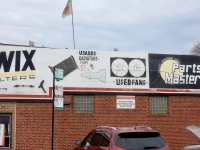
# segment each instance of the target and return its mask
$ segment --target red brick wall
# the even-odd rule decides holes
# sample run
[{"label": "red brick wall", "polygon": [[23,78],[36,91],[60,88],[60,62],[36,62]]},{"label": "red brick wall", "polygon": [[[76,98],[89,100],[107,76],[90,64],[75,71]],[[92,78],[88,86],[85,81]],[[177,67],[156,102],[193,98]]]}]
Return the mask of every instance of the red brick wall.
[{"label": "red brick wall", "polygon": [[149,118],[149,125],[158,130],[163,136],[170,147],[174,150],[179,150],[183,147],[192,144],[200,144],[200,139],[193,134],[193,133],[186,129],[186,126],[191,125],[196,125],[200,126],[200,97],[194,97],[184,96],[186,97],[180,96],[172,96],[170,97],[169,98],[169,115],[150,115]]},{"label": "red brick wall", "polygon": [[[122,110],[116,109],[116,96],[105,96],[99,95],[95,96],[94,107],[94,113],[90,114],[75,114],[73,111],[73,105],[72,96],[70,96],[70,105],[65,105],[63,110],[55,110],[54,150],[71,150],[75,145],[75,140],[81,139],[92,129],[100,125],[115,126],[126,126],[145,125],[149,126],[159,131],[167,142],[171,149],[175,150],[179,150],[183,147],[190,144],[200,143],[200,140],[193,134],[189,131],[185,129],[186,126],[194,124],[200,126],[200,97],[182,96],[172,96],[168,97],[169,113],[164,115],[158,114],[150,114],[148,96],[136,96],[136,109],[132,110]],[[17,120],[16,126],[17,130],[17,140],[16,148],[22,150],[34,149],[41,150],[47,150],[51,149],[51,121],[52,105],[45,103],[17,103],[17,112],[16,116]]]},{"label": "red brick wall", "polygon": [[46,103],[17,103],[16,108],[16,150],[50,150],[51,148],[51,135],[52,127],[51,129],[52,104]]}]

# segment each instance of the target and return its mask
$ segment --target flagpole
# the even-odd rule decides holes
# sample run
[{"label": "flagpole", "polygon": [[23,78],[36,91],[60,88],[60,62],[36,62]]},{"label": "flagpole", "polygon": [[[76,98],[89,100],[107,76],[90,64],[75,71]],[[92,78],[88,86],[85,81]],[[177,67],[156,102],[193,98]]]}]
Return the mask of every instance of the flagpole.
[{"label": "flagpole", "polygon": [[74,48],[75,50],[75,42],[74,33],[74,29],[73,16],[73,10],[72,3],[71,1],[71,5],[72,15],[72,21],[73,33],[73,38]]}]

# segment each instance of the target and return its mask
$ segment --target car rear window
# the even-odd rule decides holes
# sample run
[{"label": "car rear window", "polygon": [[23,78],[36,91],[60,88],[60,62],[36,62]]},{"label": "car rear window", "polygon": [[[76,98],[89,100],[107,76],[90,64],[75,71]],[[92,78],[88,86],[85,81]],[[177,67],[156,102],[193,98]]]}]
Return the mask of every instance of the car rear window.
[{"label": "car rear window", "polygon": [[123,133],[115,135],[115,144],[119,147],[130,150],[137,150],[146,149],[157,148],[161,148],[165,146],[166,144],[165,142],[159,133],[155,132],[133,132],[131,133]]}]

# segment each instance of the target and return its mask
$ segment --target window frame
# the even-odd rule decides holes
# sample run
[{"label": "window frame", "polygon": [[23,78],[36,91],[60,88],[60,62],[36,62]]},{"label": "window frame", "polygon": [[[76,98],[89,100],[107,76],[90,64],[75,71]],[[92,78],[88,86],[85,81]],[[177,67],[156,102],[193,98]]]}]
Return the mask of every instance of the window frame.
[{"label": "window frame", "polygon": [[103,147],[109,147],[111,139],[111,133],[106,131],[102,131],[102,137],[100,142],[100,146]]},{"label": "window frame", "polygon": [[[149,96],[149,112],[152,114],[168,114],[169,112],[169,101],[168,96]],[[163,98],[161,99],[159,101],[159,98]],[[153,99],[154,98],[156,99]]]},{"label": "window frame", "polygon": [[[8,116],[9,118],[8,117],[9,123],[3,123],[0,118],[0,124],[5,124],[6,129],[4,130],[6,130],[5,135],[5,146],[0,146],[0,149],[8,149],[12,148],[12,114],[8,113],[0,113],[0,117],[3,116]],[[6,137],[8,140],[8,145],[6,145]]]},{"label": "window frame", "polygon": [[[99,147],[101,142],[102,136],[102,132],[100,131],[95,131],[94,134],[91,139],[90,142],[91,145],[90,146],[93,147]],[[91,144],[91,143],[92,143],[93,144]]]},{"label": "window frame", "polygon": [[76,113],[81,114],[85,114],[94,113],[94,95],[74,95],[73,98],[73,112]]},{"label": "window frame", "polygon": [[86,144],[88,143],[89,144],[91,140],[95,133],[94,132],[90,132],[85,138],[82,143],[83,146],[88,146],[90,146]]}]

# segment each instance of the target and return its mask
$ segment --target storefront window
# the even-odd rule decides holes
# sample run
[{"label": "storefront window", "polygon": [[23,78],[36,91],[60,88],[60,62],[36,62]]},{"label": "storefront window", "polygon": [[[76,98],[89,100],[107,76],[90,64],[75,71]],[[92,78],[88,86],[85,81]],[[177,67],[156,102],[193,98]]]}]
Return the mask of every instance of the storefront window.
[{"label": "storefront window", "polygon": [[11,148],[11,114],[0,114],[0,149],[5,148],[3,149],[7,148]]}]

